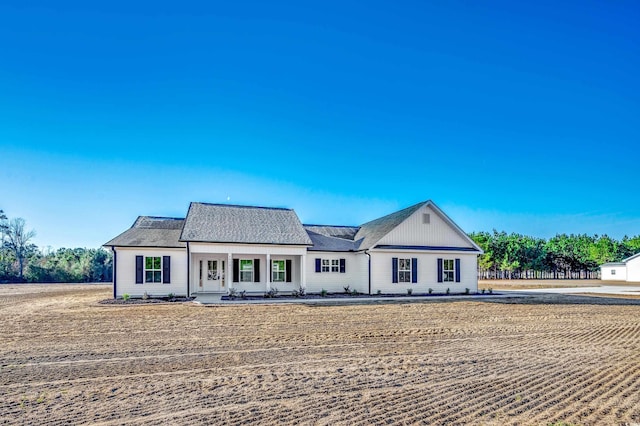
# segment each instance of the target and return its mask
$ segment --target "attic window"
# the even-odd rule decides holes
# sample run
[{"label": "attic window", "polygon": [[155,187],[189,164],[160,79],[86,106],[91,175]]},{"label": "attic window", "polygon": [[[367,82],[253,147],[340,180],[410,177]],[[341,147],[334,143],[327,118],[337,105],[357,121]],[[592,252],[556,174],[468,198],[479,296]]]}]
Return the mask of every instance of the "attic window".
[{"label": "attic window", "polygon": [[611,270],[611,275],[616,275],[616,270],[614,269]]},{"label": "attic window", "polygon": [[423,216],[423,224],[430,224],[430,214],[426,213],[424,213]]}]

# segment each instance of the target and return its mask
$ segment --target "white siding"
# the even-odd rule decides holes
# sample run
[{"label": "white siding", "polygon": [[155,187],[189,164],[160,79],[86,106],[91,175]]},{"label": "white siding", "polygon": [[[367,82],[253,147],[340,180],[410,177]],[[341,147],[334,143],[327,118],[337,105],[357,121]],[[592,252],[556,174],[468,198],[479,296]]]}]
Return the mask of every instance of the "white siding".
[{"label": "white siding", "polygon": [[[473,247],[466,238],[462,236],[453,228],[434,210],[427,206],[423,206],[379,241],[378,244],[387,245],[413,245],[428,246],[451,247]],[[423,223],[423,214],[429,214],[429,224]]]},{"label": "white siding", "polygon": [[[178,296],[183,296],[187,294],[187,253],[185,249],[141,248],[120,248],[116,247],[117,258],[116,267],[116,296],[121,298],[123,294],[128,294],[133,297],[141,297],[145,292],[150,296],[165,296],[172,293]],[[136,255],[147,256],[171,256],[171,283],[167,284],[159,283],[148,283],[136,284]]]},{"label": "white siding", "polygon": [[190,253],[210,253],[219,254],[224,253],[243,254],[262,254],[266,255],[268,253],[272,255],[302,255],[306,254],[306,246],[272,245],[248,244],[223,244],[201,243],[189,243]]},{"label": "white siding", "polygon": [[618,266],[601,266],[601,280],[606,281],[627,281],[627,267],[622,265]]},{"label": "white siding", "polygon": [[[411,288],[414,294],[428,293],[429,288],[433,289],[433,294],[444,293],[448,287],[451,293],[464,293],[467,287],[471,293],[476,293],[478,288],[477,271],[477,254],[447,252],[443,253],[405,252],[393,252],[371,251],[372,261],[372,294],[376,294],[379,289],[384,294],[407,294],[407,289]],[[418,283],[392,283],[392,261],[393,257],[404,258],[418,258]],[[460,259],[461,282],[438,282],[437,271],[437,258],[448,259]]]},{"label": "white siding", "polygon": [[[311,251],[307,253],[306,262],[306,268],[307,282],[306,291],[309,293],[320,293],[323,289],[331,293],[339,293],[344,291],[344,287],[349,286],[351,290],[356,290],[361,293],[368,293],[368,258],[364,253],[334,252],[327,252]],[[335,272],[316,272],[315,263],[315,258],[331,260],[345,258],[345,273]]]},{"label": "white siding", "polygon": [[626,280],[632,282],[640,282],[640,256],[635,258],[628,261],[626,266],[627,270],[627,275]]}]

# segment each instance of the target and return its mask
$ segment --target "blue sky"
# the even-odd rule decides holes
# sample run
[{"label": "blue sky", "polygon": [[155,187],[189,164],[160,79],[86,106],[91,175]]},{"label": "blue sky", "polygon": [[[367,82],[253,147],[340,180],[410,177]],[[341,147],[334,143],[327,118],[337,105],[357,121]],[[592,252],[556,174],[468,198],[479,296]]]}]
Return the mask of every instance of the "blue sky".
[{"label": "blue sky", "polygon": [[128,228],[139,214],[184,216],[190,201],[216,202],[291,207],[307,223],[359,224],[422,200],[432,199],[467,231],[500,229],[544,237],[562,233],[608,234],[617,237],[640,234],[640,199],[637,188],[640,133],[640,7],[637,2],[383,1],[259,2],[164,1],[3,1],[0,7],[0,207],[11,217],[23,217],[38,234],[35,241],[40,247],[96,247]]}]

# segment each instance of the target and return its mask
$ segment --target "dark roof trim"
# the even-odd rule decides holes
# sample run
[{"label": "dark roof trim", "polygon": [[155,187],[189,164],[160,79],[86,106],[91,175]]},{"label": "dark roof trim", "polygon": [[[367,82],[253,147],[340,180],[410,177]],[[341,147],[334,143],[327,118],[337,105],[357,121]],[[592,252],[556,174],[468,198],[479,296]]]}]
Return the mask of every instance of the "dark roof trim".
[{"label": "dark roof trim", "polygon": [[455,247],[433,246],[415,246],[393,245],[376,245],[373,249],[399,250],[410,250],[433,251],[457,251],[474,252],[478,252],[477,248],[467,247]]},{"label": "dark roof trim", "polygon": [[358,251],[354,249],[347,249],[341,250],[337,249],[331,250],[332,249],[319,248],[317,249],[312,246],[308,248],[307,247],[307,251],[312,252],[322,252],[343,253],[354,253]]}]

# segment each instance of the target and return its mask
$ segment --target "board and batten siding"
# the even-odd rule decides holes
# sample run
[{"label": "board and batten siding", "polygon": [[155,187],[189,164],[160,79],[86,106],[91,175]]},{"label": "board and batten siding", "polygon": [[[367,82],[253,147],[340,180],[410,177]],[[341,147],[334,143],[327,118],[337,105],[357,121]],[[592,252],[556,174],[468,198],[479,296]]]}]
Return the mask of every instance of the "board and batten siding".
[{"label": "board and batten siding", "polygon": [[[473,247],[470,243],[445,221],[441,217],[438,213],[428,206],[424,206],[419,209],[380,240],[376,243],[382,245],[403,245],[408,246],[412,245],[427,246],[452,247],[464,247],[468,248]],[[424,214],[428,214],[429,223],[424,223]]]},{"label": "board and batten siding", "polygon": [[[361,293],[368,293],[368,259],[366,255],[362,253],[342,252],[329,252],[311,251],[307,253],[306,262],[306,293],[320,293],[323,289],[331,293],[340,293],[344,292],[344,287],[349,286],[350,290],[355,290]],[[316,259],[327,259],[332,260],[339,259],[345,259],[345,272],[316,272]]]},{"label": "board and batten siding", "polygon": [[[429,288],[433,289],[433,294],[445,293],[448,287],[451,293],[464,293],[467,287],[471,293],[476,293],[478,289],[477,270],[477,253],[455,252],[428,253],[413,251],[391,252],[371,251],[371,288],[372,294],[376,294],[379,289],[382,294],[407,294],[407,289],[411,288],[414,294],[428,293]],[[416,258],[418,271],[417,278],[417,283],[393,283],[392,258]],[[460,282],[438,282],[438,259],[460,259]]]},{"label": "board and batten siding", "polygon": [[[119,298],[124,294],[128,294],[132,297],[142,297],[145,292],[150,296],[155,296],[162,297],[172,293],[177,296],[186,296],[187,292],[187,254],[186,249],[144,248],[130,248],[116,247],[117,262],[115,266],[116,286],[116,297]],[[146,283],[136,284],[136,256],[151,257],[157,257],[170,256],[170,283]]]}]

